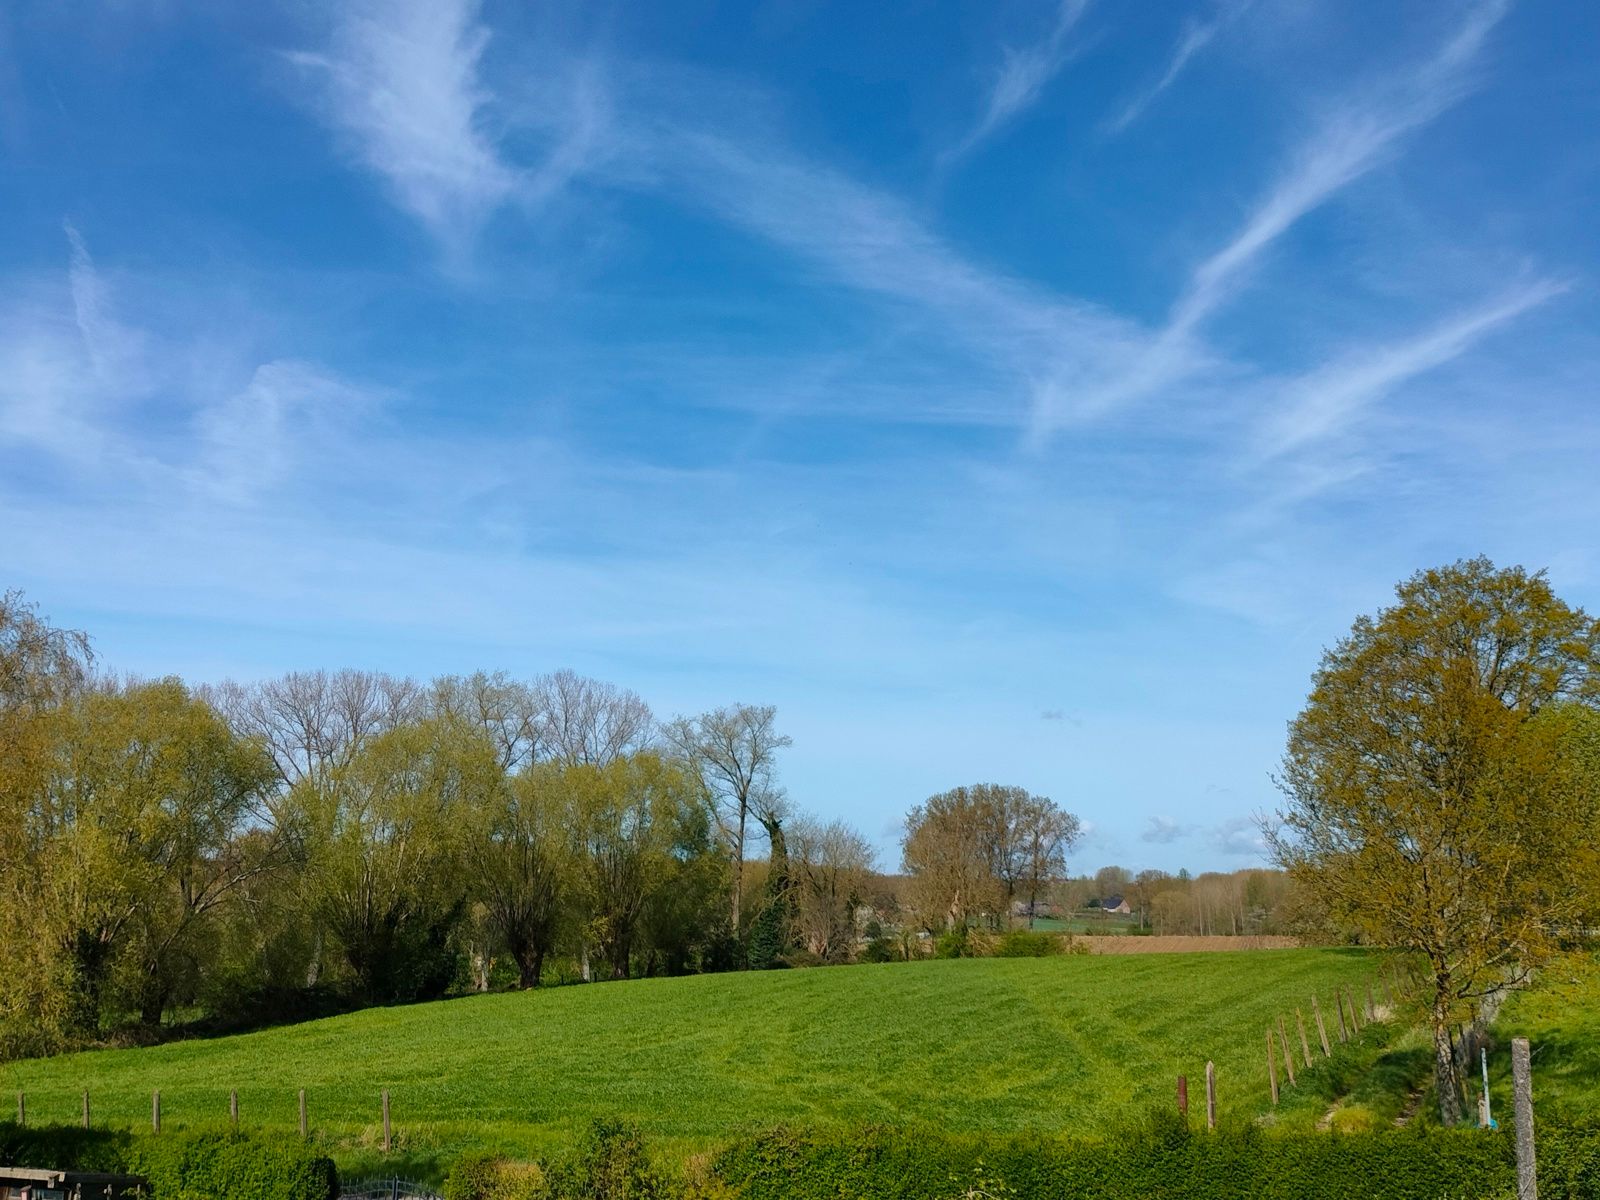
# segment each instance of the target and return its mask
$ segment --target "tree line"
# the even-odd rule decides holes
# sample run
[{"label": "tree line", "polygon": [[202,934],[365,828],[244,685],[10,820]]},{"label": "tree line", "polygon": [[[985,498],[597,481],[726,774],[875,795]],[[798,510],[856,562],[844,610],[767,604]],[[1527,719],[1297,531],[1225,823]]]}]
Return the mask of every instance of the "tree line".
[{"label": "tree line", "polygon": [[53,626],[14,592],[0,599],[0,942],[0,1052],[39,1053],[96,1040],[112,1030],[211,1016],[263,1022],[351,1005],[405,1001],[500,985],[537,986],[555,958],[582,980],[760,967],[787,961],[846,962],[856,951],[855,915],[875,851],[856,831],[794,812],[776,779],[776,756],[787,744],[770,706],[737,705],[660,723],[636,693],[561,670],[528,682],[485,673],[422,682],[368,671],[302,671],[258,683],[191,687],[176,679],[121,680],[99,675],[87,636]]},{"label": "tree line", "polygon": [[777,780],[778,757],[789,744],[772,707],[742,704],[660,722],[637,693],[562,670],[523,682],[496,672],[418,680],[359,670],[295,672],[260,682],[191,686],[178,679],[119,679],[99,672],[88,637],[53,625],[16,592],[0,598],[0,879],[0,1054],[42,1053],[180,1022],[258,1023],[499,986],[538,987],[554,968],[565,981],[856,961],[874,924],[895,929],[909,958],[925,950],[917,935],[969,924],[1007,925],[1018,900],[1034,901],[1058,883],[1079,823],[1049,799],[990,783],[939,794],[911,811],[904,842],[908,877],[884,890],[871,842],[842,822],[822,822],[796,810]]}]

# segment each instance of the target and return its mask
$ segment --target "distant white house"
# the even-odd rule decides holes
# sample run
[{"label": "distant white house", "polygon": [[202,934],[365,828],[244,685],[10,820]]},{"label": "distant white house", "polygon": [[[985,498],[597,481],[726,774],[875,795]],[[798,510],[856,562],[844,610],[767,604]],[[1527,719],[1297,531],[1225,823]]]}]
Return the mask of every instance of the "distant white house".
[{"label": "distant white house", "polygon": [[1132,909],[1125,897],[1118,895],[1103,898],[1100,906],[1103,913],[1124,914],[1131,914]]}]

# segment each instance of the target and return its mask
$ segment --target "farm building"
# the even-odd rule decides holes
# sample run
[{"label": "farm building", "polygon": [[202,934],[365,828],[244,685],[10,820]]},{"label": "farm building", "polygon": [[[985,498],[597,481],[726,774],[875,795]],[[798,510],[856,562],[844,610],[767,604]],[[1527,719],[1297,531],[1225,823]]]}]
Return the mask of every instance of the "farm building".
[{"label": "farm building", "polygon": [[1102,911],[1106,913],[1123,914],[1130,914],[1132,909],[1125,897],[1118,895],[1103,898],[1101,905]]},{"label": "farm building", "polygon": [[134,1176],[0,1166],[0,1200],[131,1200],[148,1196],[148,1183],[144,1180]]}]

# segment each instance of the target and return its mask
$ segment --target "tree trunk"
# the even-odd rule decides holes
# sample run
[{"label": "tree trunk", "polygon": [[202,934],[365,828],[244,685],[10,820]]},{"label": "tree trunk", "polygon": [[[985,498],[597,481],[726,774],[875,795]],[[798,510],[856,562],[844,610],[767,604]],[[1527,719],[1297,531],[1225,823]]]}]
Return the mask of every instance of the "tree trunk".
[{"label": "tree trunk", "polygon": [[742,898],[743,854],[748,808],[748,801],[741,796],[735,846],[732,847],[733,855],[733,870],[731,908],[731,931],[736,942],[740,937]]},{"label": "tree trunk", "polygon": [[1459,1124],[1462,1117],[1460,1084],[1452,1046],[1447,1008],[1436,1002],[1431,1015],[1434,1049],[1434,1075],[1442,1125],[1449,1127]]}]

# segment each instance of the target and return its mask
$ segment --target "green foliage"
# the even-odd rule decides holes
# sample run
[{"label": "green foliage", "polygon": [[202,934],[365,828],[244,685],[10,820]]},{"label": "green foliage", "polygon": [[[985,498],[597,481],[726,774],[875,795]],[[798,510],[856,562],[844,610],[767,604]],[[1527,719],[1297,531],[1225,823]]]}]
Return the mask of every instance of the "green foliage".
[{"label": "green foliage", "polygon": [[544,1171],[538,1164],[512,1161],[498,1154],[473,1150],[461,1156],[451,1168],[443,1189],[444,1200],[540,1200],[549,1195]]},{"label": "green foliage", "polygon": [[1331,924],[1357,930],[1372,943],[1414,951],[1426,959],[1441,1119],[1458,1121],[1460,1084],[1450,1051],[1450,1030],[1485,991],[1554,952],[1558,931],[1580,925],[1595,911],[1594,850],[1578,832],[1600,825],[1600,714],[1600,622],[1558,600],[1543,576],[1478,558],[1419,573],[1398,586],[1396,603],[1376,616],[1357,618],[1350,633],[1324,655],[1306,706],[1292,724],[1281,780],[1287,802],[1271,840],[1274,856]]},{"label": "green foliage", "polygon": [[868,963],[885,963],[899,960],[900,956],[895,940],[880,935],[872,937],[862,951],[860,957],[861,961]]},{"label": "green foliage", "polygon": [[[1019,1200],[1143,1200],[1147,1197],[1182,1197],[1186,1200],[1286,1199],[1315,1196],[1359,1196],[1374,1200],[1391,1200],[1508,1195],[1514,1188],[1514,1158],[1510,1136],[1473,1131],[1393,1130],[1343,1135],[1315,1134],[1272,1135],[1247,1125],[1211,1133],[1190,1131],[1173,1115],[1140,1123],[1111,1141],[1091,1142],[1036,1136],[969,1136],[928,1128],[876,1127],[854,1132],[780,1129],[736,1142],[714,1159],[714,1172],[746,1200],[828,1200],[934,1200],[977,1195],[1015,1197]],[[1600,1129],[1541,1132],[1541,1195],[1589,1198],[1600,1179]]]},{"label": "green foliage", "polygon": [[1007,932],[998,939],[994,952],[995,956],[1004,958],[1045,957],[1062,954],[1067,951],[1067,943],[1062,937],[1056,934],[1016,929]]},{"label": "green foliage", "polygon": [[0,1162],[40,1167],[132,1174],[147,1179],[156,1200],[317,1200],[334,1200],[338,1192],[337,1177],[332,1160],[297,1140],[254,1135],[236,1131],[193,1131],[141,1137],[120,1131],[66,1127],[28,1127],[0,1124]]},{"label": "green foliage", "polygon": [[669,1196],[672,1190],[667,1179],[655,1168],[638,1127],[614,1118],[598,1118],[591,1123],[575,1152],[552,1168],[548,1176],[549,1194],[556,1200],[655,1200]]},{"label": "green foliage", "polygon": [[980,945],[965,925],[960,925],[939,935],[935,940],[933,957],[937,959],[953,959],[979,956]]},{"label": "green foliage", "polygon": [[[1167,1099],[1176,1073],[1199,1079],[1207,1057],[1217,1062],[1223,1111],[1244,1120],[1268,1107],[1261,1032],[1278,1014],[1318,993],[1329,1016],[1333,985],[1355,983],[1373,967],[1364,951],[1291,950],[1230,953],[1062,956],[1039,959],[923,960],[889,966],[731,974],[519,991],[358,1012],[261,1032],[7,1064],[5,1088],[26,1090],[32,1120],[74,1121],[82,1088],[92,1088],[96,1123],[147,1128],[151,1089],[158,1087],[171,1125],[219,1118],[236,1087],[245,1124],[290,1133],[296,1129],[296,1089],[307,1088],[313,1129],[336,1148],[368,1143],[382,1088],[392,1089],[396,1125],[412,1150],[433,1148],[447,1158],[476,1145],[530,1158],[548,1152],[593,1116],[615,1114],[679,1145],[703,1148],[732,1130],[799,1120],[857,1125],[886,1119],[919,1120],[972,1132],[1107,1131],[1126,1111]],[[1320,1068],[1300,1078],[1306,1092]]]}]

